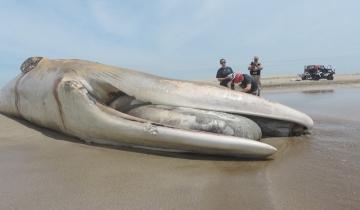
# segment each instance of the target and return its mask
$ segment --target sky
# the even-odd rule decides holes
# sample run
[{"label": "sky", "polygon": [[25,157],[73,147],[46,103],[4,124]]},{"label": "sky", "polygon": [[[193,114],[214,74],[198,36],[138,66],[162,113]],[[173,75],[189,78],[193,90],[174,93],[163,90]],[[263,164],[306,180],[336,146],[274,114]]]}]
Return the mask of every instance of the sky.
[{"label": "sky", "polygon": [[140,0],[97,1],[89,0],[77,1],[73,0],[51,1],[0,0],[0,83],[1,87],[20,72],[19,67],[26,58],[33,56],[41,56],[54,59],[73,58],[90,60],[115,66],[130,68],[162,76],[179,79],[194,80],[213,79],[219,66],[219,58],[227,58],[227,63],[233,70],[247,73],[247,66],[254,55],[259,56],[264,67],[262,75],[296,75],[303,72],[304,65],[313,64],[334,65],[338,74],[360,73],[360,68],[357,62],[360,57],[360,0],[266,0],[253,1],[231,0],[154,0],[150,1]]}]

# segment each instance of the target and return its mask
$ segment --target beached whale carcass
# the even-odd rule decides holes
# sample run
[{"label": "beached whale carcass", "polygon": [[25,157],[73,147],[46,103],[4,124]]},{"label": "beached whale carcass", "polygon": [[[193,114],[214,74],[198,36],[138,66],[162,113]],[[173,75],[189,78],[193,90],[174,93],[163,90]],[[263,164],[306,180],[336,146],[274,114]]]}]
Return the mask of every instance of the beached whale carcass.
[{"label": "beached whale carcass", "polygon": [[313,126],[313,121],[307,115],[286,106],[268,101],[252,95],[229,90],[225,88],[185,81],[169,79],[127,69],[118,68],[84,60],[52,60],[41,57],[31,57],[24,62],[21,67],[22,73],[1,90],[0,97],[0,112],[23,118],[35,124],[62,132],[79,138],[88,142],[151,147],[210,154],[216,154],[247,157],[266,157],[276,152],[276,148],[256,140],[260,139],[261,135],[270,136],[282,136],[297,135],[302,133]]}]

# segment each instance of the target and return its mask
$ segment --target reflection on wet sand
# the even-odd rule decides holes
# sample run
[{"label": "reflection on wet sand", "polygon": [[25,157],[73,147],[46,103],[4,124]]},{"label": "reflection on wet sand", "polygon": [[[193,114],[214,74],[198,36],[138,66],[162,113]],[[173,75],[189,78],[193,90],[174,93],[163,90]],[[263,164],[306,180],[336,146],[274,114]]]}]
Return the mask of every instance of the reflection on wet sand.
[{"label": "reflection on wet sand", "polygon": [[301,91],[302,93],[307,94],[321,94],[328,93],[332,93],[336,92],[332,89],[321,89],[317,90],[307,90]]}]

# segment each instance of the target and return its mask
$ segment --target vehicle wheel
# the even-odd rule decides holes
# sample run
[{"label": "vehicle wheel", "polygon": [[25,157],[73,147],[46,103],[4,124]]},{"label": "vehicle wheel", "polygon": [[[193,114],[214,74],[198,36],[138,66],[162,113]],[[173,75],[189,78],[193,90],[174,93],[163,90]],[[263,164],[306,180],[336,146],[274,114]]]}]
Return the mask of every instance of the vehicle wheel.
[{"label": "vehicle wheel", "polygon": [[315,75],[314,78],[314,80],[319,80],[320,78],[320,76],[319,75]]},{"label": "vehicle wheel", "polygon": [[333,80],[334,79],[333,75],[329,75],[327,78],[327,80]]},{"label": "vehicle wheel", "polygon": [[304,76],[301,77],[302,80],[306,80],[306,77]]}]

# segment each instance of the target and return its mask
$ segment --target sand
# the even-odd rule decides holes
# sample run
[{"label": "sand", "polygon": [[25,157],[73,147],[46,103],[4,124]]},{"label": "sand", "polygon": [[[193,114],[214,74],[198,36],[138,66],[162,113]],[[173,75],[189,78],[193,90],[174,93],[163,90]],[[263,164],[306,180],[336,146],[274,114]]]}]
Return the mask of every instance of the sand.
[{"label": "sand", "polygon": [[[358,163],[360,159],[360,145],[357,140],[360,133],[359,116],[353,114],[360,102],[345,98],[340,98],[338,103],[325,100],[347,95],[343,93],[357,93],[358,89],[345,89],[359,85],[357,75],[343,78],[337,76],[331,84],[326,81],[295,81],[282,77],[278,79],[264,79],[264,97],[290,105],[309,114],[315,120],[315,128],[311,135],[298,137],[264,139],[264,141],[277,147],[280,151],[268,160],[256,161],[223,157],[169,153],[85,144],[81,141],[31,124],[23,120],[0,115],[0,209],[357,209],[360,205],[360,168]],[[305,84],[309,83],[312,89],[300,85],[305,92],[298,96],[299,87],[293,88],[293,83]],[[308,102],[303,102],[298,97],[322,99],[316,101],[310,106]],[[324,104],[333,105],[328,109],[319,109]],[[342,107],[343,112],[332,111],[337,107]],[[331,91],[315,91],[320,87]],[[347,99],[348,103],[340,103]]]},{"label": "sand", "polygon": [[[0,115],[0,178],[0,209],[199,209],[203,208],[212,209],[230,209],[236,206],[242,206],[264,208],[271,202],[267,194],[259,193],[267,190],[264,184],[266,180],[253,179],[254,176],[263,176],[264,172],[257,170],[264,167],[269,161],[252,161],[239,163],[237,159],[166,153],[153,153],[149,151],[131,150],[93,145],[88,145],[76,140],[48,130],[34,126],[24,121],[10,118]],[[266,202],[252,203],[251,197],[256,197]],[[239,189],[227,190],[239,185]]]}]

